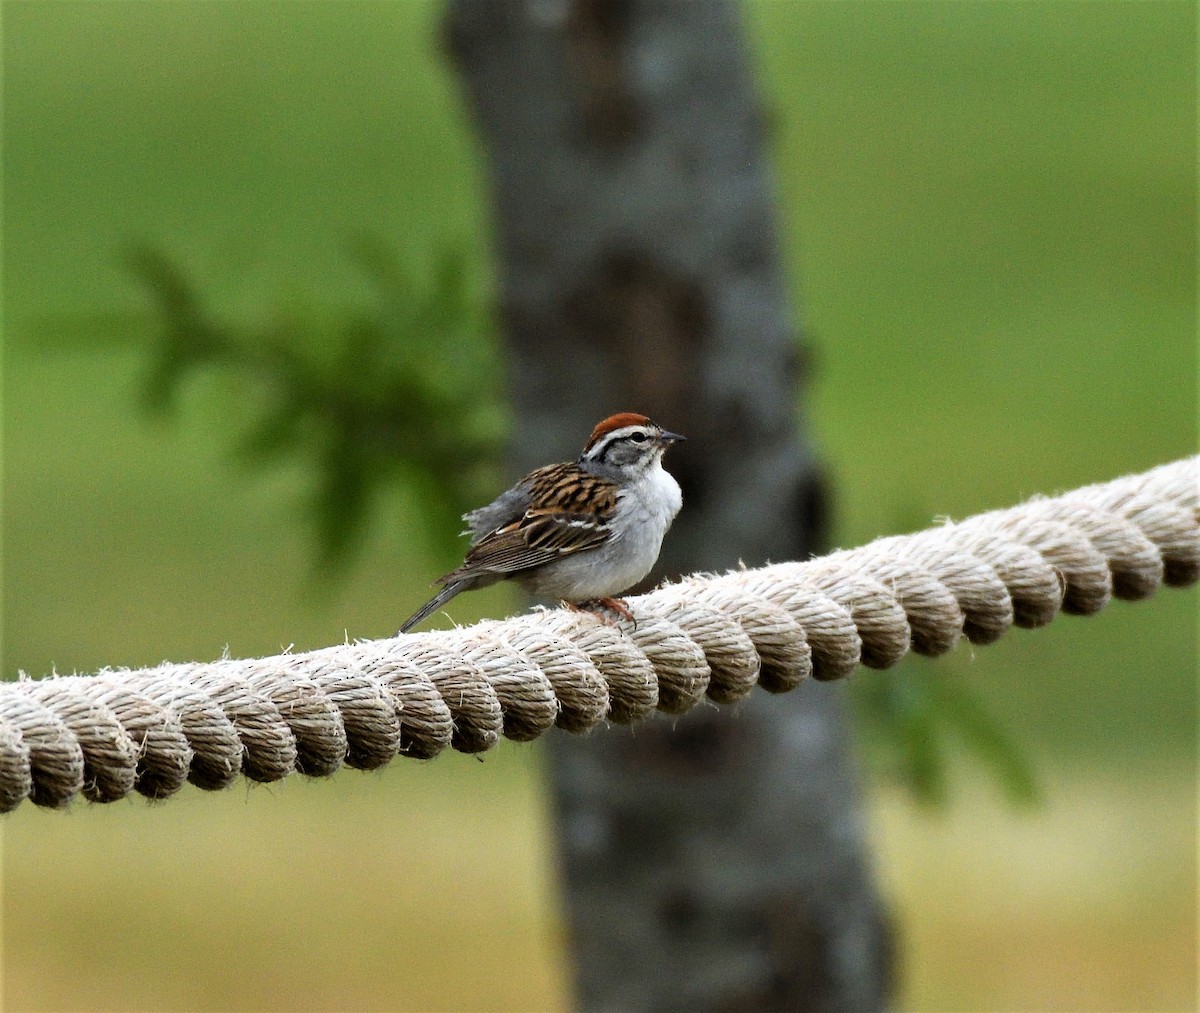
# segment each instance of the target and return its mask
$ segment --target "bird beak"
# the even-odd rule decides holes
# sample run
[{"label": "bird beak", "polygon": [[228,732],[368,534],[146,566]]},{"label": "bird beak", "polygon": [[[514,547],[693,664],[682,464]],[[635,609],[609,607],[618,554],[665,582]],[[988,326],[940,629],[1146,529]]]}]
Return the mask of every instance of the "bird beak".
[{"label": "bird beak", "polygon": [[682,435],[670,432],[664,431],[661,432],[659,437],[660,441],[668,445],[677,442],[685,442],[687,438]]}]

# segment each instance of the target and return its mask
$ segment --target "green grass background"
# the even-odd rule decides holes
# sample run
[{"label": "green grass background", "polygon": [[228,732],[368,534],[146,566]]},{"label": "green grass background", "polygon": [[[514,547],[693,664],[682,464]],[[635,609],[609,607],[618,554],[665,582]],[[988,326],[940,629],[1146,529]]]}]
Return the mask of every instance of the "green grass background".
[{"label": "green grass background", "polygon": [[[3,675],[276,652],[391,632],[444,560],[418,538],[414,498],[401,489],[379,509],[360,560],[341,583],[306,592],[312,545],[297,512],[306,477],[286,466],[251,475],[228,463],[237,389],[210,381],[190,385],[176,423],[149,423],[137,405],[146,304],[117,258],[123,242],[147,238],[179,257],[220,310],[244,321],[352,307],[365,296],[344,244],[366,230],[417,259],[449,242],[487,253],[484,170],[452,78],[437,55],[437,6],[423,3],[4,3]],[[744,8],[768,118],[790,288],[815,352],[815,382],[804,409],[837,482],[837,543],[845,545],[1139,469],[1196,451],[1196,26],[1192,3],[815,3],[778,0]],[[559,1008],[568,996],[539,747],[504,745],[481,761],[458,756],[275,786],[45,814],[28,805],[4,820],[4,1004],[14,1008]],[[1196,994],[1196,593],[1165,591],[1148,604],[1124,605],[922,665],[976,690],[1037,766],[1047,798],[1038,810],[1015,810],[964,760],[948,812],[926,814],[878,779],[870,784],[872,841],[904,949],[902,1003],[910,1009],[1192,1008]],[[512,605],[500,591],[455,603],[462,622]]]}]

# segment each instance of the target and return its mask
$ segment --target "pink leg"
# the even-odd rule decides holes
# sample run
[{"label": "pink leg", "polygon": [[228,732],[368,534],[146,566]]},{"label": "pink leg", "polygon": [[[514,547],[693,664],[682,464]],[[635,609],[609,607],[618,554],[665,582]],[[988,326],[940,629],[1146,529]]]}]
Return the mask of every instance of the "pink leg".
[{"label": "pink leg", "polygon": [[596,599],[576,603],[563,600],[562,605],[572,611],[594,615],[608,625],[617,625],[611,617],[615,614],[631,622],[636,628],[637,622],[625,599],[610,597]]}]

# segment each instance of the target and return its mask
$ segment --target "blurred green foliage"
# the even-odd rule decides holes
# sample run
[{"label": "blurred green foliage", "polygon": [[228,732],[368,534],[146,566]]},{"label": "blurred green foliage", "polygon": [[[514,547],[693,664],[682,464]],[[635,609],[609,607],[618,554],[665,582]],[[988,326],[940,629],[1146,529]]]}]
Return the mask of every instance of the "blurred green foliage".
[{"label": "blurred green foliage", "polygon": [[905,788],[919,803],[935,807],[947,804],[953,795],[950,784],[952,753],[962,748],[990,774],[1013,803],[1028,804],[1039,800],[1040,794],[1031,762],[1009,733],[983,706],[978,692],[960,680],[908,659],[879,677],[854,682],[852,696],[860,723],[859,737],[866,745],[867,755],[876,770]]},{"label": "blurred green foliage", "polygon": [[318,312],[282,314],[267,326],[243,327],[213,318],[203,297],[164,253],[150,246],[131,250],[127,262],[152,295],[160,322],[156,339],[145,352],[150,360],[143,389],[148,406],[160,412],[175,404],[180,387],[199,370],[220,371],[242,388],[235,401],[249,420],[238,454],[248,464],[261,467],[279,458],[299,458],[312,484],[307,511],[315,526],[319,574],[327,582],[333,564],[346,564],[348,554],[359,545],[371,510],[381,508],[380,492],[397,480],[416,490],[431,542],[450,545],[461,526],[457,519],[484,494],[501,450],[498,363],[486,323],[482,289],[458,250],[435,257],[427,279],[415,265],[403,263],[381,242],[365,239],[353,246],[354,258],[372,284],[377,299],[348,317],[326,320]]}]

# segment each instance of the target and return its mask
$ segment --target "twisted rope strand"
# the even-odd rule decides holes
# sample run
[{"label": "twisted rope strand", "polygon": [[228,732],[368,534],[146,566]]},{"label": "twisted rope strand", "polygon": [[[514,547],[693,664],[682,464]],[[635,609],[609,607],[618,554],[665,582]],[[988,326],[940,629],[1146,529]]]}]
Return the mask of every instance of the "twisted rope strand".
[{"label": "twisted rope strand", "polygon": [[291,774],[330,775],[342,765],[373,770],[399,755],[428,759],[446,748],[481,753],[506,738],[528,742],[554,726],[581,733],[604,721],[635,723],[655,710],[683,714],[705,696],[723,705],[744,698],[756,685],[773,694],[790,690],[807,678],[841,679],[859,665],[888,668],[910,651],[936,658],[953,648],[961,636],[978,645],[992,643],[1012,626],[1043,627],[1060,612],[1093,615],[1115,597],[1131,601],[1149,598],[1161,584],[1180,588],[1200,581],[1200,456],[1133,475],[868,545],[805,562],[690,576],[628,601],[637,623],[609,621],[567,610],[538,610],[508,620],[251,660],[165,665],[0,684],[0,811],[9,812],[27,798],[39,806],[62,807],[80,793],[93,802],[110,802],[136,791],[150,798],[167,798],[188,781],[210,791],[226,787],[239,775],[269,783]]}]

